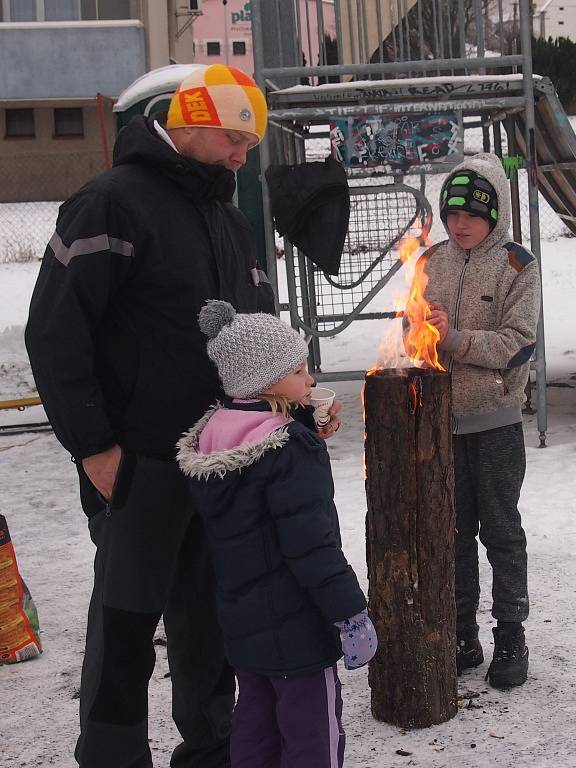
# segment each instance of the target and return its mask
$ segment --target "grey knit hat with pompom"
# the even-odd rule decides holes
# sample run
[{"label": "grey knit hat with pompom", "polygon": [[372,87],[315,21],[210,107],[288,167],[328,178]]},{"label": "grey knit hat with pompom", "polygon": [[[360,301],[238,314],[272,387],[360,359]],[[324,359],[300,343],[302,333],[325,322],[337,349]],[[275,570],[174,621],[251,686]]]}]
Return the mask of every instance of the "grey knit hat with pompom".
[{"label": "grey knit hat with pompom", "polygon": [[308,347],[303,337],[276,316],[262,313],[246,314],[237,313],[230,303],[219,300],[209,300],[199,313],[199,327],[208,338],[207,349],[209,356],[217,366],[224,390],[229,397],[241,399],[251,399],[262,393],[297,368],[308,357]]}]

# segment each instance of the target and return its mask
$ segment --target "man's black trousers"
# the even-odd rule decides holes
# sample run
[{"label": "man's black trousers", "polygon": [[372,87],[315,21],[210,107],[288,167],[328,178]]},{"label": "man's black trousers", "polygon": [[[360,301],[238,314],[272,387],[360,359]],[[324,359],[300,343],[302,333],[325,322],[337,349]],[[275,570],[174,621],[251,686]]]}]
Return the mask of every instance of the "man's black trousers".
[{"label": "man's black trousers", "polygon": [[215,608],[215,588],[201,521],[189,502],[185,479],[175,463],[124,453],[111,503],[106,504],[79,467],[81,503],[89,519],[90,535],[96,547],[94,588],[89,609],[86,648],[81,680],[80,703],[81,734],[76,747],[76,758],[81,768],[151,768],[152,760],[148,742],[148,685],[155,663],[153,639],[159,619],[163,614],[172,684],[172,716],[184,740],[176,749],[169,764],[174,768],[224,768],[229,765],[229,738],[231,713],[234,701],[234,675],[224,656]]},{"label": "man's black trousers", "polygon": [[522,621],[527,618],[529,610],[527,575],[526,539],[518,509],[518,503],[526,465],[523,432],[521,422],[489,431],[453,436],[455,474],[456,518],[456,558],[455,581],[458,631],[476,628],[476,614],[480,595],[477,535],[485,547],[493,574],[492,599],[492,616],[503,621]]}]

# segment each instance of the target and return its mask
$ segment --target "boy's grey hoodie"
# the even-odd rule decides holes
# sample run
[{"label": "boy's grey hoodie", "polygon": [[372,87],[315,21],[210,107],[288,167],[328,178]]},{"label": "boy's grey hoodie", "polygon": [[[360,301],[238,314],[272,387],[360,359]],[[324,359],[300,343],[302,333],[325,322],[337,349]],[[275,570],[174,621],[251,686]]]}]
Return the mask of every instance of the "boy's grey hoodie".
[{"label": "boy's grey hoodie", "polygon": [[441,363],[451,372],[453,400],[454,430],[456,434],[479,432],[519,422],[531,357],[535,347],[537,322],[539,317],[541,290],[537,261],[530,251],[510,239],[509,230],[511,219],[508,185],[500,160],[493,154],[477,154],[452,170],[473,170],[485,177],[493,186],[498,196],[498,222],[482,243],[470,250],[465,250],[451,239],[430,248],[420,257],[427,260],[425,271],[430,279],[425,294],[427,302],[439,305],[447,312],[450,331],[439,346]]}]

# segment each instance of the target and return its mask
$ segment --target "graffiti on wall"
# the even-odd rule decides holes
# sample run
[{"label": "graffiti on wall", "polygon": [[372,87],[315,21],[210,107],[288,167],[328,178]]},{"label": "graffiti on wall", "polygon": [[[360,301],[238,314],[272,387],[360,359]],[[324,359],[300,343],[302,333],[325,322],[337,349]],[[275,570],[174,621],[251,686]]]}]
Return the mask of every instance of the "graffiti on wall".
[{"label": "graffiti on wall", "polygon": [[414,166],[427,166],[433,164],[459,162],[462,158],[462,121],[459,113],[447,113],[439,114],[391,114],[335,119],[330,125],[332,152],[335,158],[347,166],[371,166],[388,165],[395,169],[405,170]]}]

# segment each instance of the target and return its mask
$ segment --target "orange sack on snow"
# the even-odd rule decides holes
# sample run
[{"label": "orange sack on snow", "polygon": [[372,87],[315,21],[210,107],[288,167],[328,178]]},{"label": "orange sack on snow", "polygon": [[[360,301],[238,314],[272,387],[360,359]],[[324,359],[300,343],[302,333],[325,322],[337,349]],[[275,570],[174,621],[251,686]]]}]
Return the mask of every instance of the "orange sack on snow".
[{"label": "orange sack on snow", "polygon": [[8,664],[35,658],[43,651],[39,637],[39,624],[37,611],[29,591],[20,575],[13,546],[5,517],[0,514],[0,664]]}]

